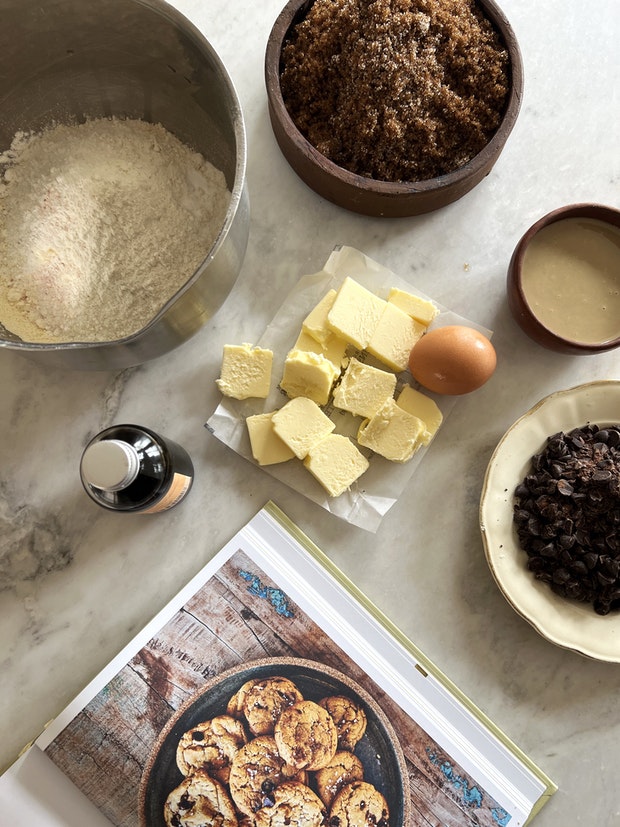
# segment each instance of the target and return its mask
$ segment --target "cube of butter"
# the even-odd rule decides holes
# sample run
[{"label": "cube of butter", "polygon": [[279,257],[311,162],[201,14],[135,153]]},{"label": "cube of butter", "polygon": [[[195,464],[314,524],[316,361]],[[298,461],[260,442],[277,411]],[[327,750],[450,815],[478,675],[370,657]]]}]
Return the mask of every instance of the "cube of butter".
[{"label": "cube of butter", "polygon": [[274,431],[272,418],[274,412],[251,415],[246,420],[253,457],[261,466],[276,464],[293,458],[295,453],[286,445]]},{"label": "cube of butter", "polygon": [[421,438],[422,445],[428,445],[438,430],[443,420],[443,416],[435,401],[426,395],[408,385],[405,385],[396,400],[398,406],[402,408],[409,413],[417,417],[423,421],[425,426],[425,431]]},{"label": "cube of butter", "polygon": [[388,296],[388,302],[394,304],[414,319],[424,325],[428,326],[439,313],[439,309],[431,302],[418,296],[396,288],[392,288]]},{"label": "cube of butter", "polygon": [[328,292],[306,317],[302,324],[302,330],[311,337],[321,344],[325,343],[326,339],[332,334],[327,325],[327,317],[336,297],[336,290],[330,289]]},{"label": "cube of butter", "polygon": [[299,397],[307,397],[319,405],[327,404],[333,383],[340,373],[335,367],[330,360],[321,354],[294,349],[288,353],[284,364],[283,375],[280,386],[290,398]]},{"label": "cube of butter", "polygon": [[336,434],[329,434],[310,448],[303,464],[321,484],[331,497],[338,497],[354,483],[369,467],[369,462],[349,438],[345,436]]},{"label": "cube of butter", "polygon": [[408,366],[409,356],[414,345],[422,336],[427,328],[404,312],[393,303],[387,302],[383,313],[367,347],[368,352],[375,356],[394,371],[399,372],[406,370]]},{"label": "cube of butter", "polygon": [[425,430],[424,423],[419,419],[398,406],[393,399],[388,399],[373,417],[364,421],[360,426],[357,438],[360,445],[367,447],[389,460],[396,462],[404,462],[410,459],[421,444],[420,439]]},{"label": "cube of butter", "polygon": [[366,349],[382,315],[386,302],[365,288],[350,277],[346,277],[338,291],[333,304],[327,315],[327,324],[330,330],[338,336],[353,344],[360,349]]},{"label": "cube of butter", "polygon": [[347,347],[347,342],[333,334],[329,331],[328,336],[324,342],[319,342],[303,330],[302,330],[299,335],[293,349],[321,354],[331,362],[339,373],[345,359],[345,355]]},{"label": "cube of butter", "polygon": [[273,354],[271,350],[255,347],[247,343],[240,345],[224,345],[220,379],[216,379],[216,384],[223,395],[241,400],[249,398],[267,398],[270,389]]},{"label": "cube of butter", "polygon": [[314,401],[304,397],[296,397],[287,402],[284,406],[273,414],[272,420],[275,433],[280,437],[299,459],[304,459],[311,447],[334,430],[335,424],[328,418]]},{"label": "cube of butter", "polygon": [[368,418],[372,417],[388,398],[393,396],[396,385],[396,376],[392,373],[367,365],[352,357],[339,385],[334,392],[333,405],[352,414]]}]

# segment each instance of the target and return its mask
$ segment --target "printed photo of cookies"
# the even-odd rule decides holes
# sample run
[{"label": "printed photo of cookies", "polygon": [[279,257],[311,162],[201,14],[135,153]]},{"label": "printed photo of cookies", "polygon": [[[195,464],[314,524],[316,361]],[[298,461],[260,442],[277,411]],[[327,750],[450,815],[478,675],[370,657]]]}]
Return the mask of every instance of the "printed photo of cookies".
[{"label": "printed photo of cookies", "polygon": [[364,768],[360,759],[352,752],[344,750],[337,752],[328,764],[315,772],[314,780],[317,792],[325,806],[329,808],[338,792],[346,785],[354,781],[361,781],[364,777]]},{"label": "printed photo of cookies", "polygon": [[325,823],[325,810],[321,801],[309,787],[299,782],[285,782],[274,790],[272,804],[268,807],[264,807],[256,813],[256,827],[320,827]]},{"label": "printed photo of cookies", "polygon": [[176,757],[177,765],[182,774],[186,776],[198,770],[203,770],[224,784],[228,784],[231,763],[239,748],[247,742],[247,736],[243,723],[227,715],[222,715],[196,725],[182,736],[177,749]]},{"label": "printed photo of cookies", "polygon": [[334,721],[338,732],[338,748],[344,750],[353,750],[366,731],[367,721],[363,706],[356,701],[349,697],[338,695],[320,699],[319,704],[327,710]]},{"label": "printed photo of cookies", "polygon": [[312,700],[302,700],[283,711],[275,726],[274,737],[280,753],[288,763],[298,769],[312,771],[325,766],[333,757],[337,749],[338,733],[333,719],[328,711]]},{"label": "printed photo of cookies", "polygon": [[287,765],[285,760],[279,753],[275,739],[271,736],[257,736],[240,749],[233,760],[229,780],[230,793],[237,808],[246,815],[253,815],[266,806],[271,806],[271,795],[276,787],[286,781],[298,777],[298,771]]},{"label": "printed photo of cookies", "polygon": [[209,825],[221,827],[237,827],[237,817],[235,809],[228,794],[223,786],[203,771],[198,770],[193,774],[185,778],[167,797],[162,814],[167,827],[198,827],[198,825]]},{"label": "printed photo of cookies", "polygon": [[375,700],[350,678],[323,664],[298,658],[269,658],[231,669],[214,679],[179,709],[162,731],[146,768],[141,789],[141,827],[357,827],[407,827],[408,781],[402,749],[388,720]]},{"label": "printed photo of cookies", "polygon": [[243,696],[241,708],[249,729],[255,735],[265,735],[273,733],[277,722],[284,710],[296,703],[303,700],[303,696],[291,680],[280,676],[275,676],[253,682]]},{"label": "printed photo of cookies", "polygon": [[329,824],[336,824],[340,827],[366,827],[371,824],[375,827],[389,827],[389,810],[386,799],[373,785],[363,781],[355,781],[342,788],[335,798],[329,812]]}]

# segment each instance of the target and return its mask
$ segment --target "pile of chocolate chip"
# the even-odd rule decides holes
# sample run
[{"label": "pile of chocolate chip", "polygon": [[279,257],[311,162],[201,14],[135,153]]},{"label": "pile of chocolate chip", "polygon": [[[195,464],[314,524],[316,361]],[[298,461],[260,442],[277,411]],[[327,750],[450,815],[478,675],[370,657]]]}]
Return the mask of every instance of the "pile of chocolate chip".
[{"label": "pile of chocolate chip", "polygon": [[603,615],[620,608],[620,425],[605,427],[588,424],[567,433],[560,432],[548,437],[545,448],[532,458],[530,471],[515,491],[514,519],[521,546],[528,556],[527,565],[536,578],[549,584],[550,588],[560,596],[591,604],[597,613]]}]

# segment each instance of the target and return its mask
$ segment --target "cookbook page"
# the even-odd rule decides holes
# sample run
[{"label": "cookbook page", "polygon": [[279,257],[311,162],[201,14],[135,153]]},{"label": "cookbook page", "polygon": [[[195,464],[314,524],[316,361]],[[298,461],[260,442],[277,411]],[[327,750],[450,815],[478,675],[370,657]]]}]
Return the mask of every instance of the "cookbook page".
[{"label": "cookbook page", "polygon": [[[455,825],[522,825],[533,803],[493,794],[389,695],[378,679],[382,658],[365,642],[364,658],[350,656],[361,643],[346,618],[337,633],[339,608],[351,610],[351,599],[332,577],[319,581],[322,598],[310,588],[301,607],[305,581],[293,572],[311,558],[281,525],[263,513],[234,538],[191,586],[149,632],[103,684],[89,687],[90,700],[77,704],[51,726],[38,742],[48,756],[115,826],[163,825],[167,799],[181,789],[188,769],[178,757],[181,741],[190,742],[198,726],[230,711],[232,698],[246,683],[281,676],[292,682],[303,699],[317,702],[327,696],[348,696],[364,711],[368,726],[353,748],[361,761],[363,780],[377,790],[390,812],[389,827],[438,821]],[[222,781],[235,808],[243,810],[243,801]],[[331,614],[329,635],[322,626],[323,608]],[[248,720],[243,721],[248,742],[256,737]],[[424,682],[425,676],[410,658],[410,667]],[[307,783],[316,789],[314,776]]]},{"label": "cookbook page", "polygon": [[32,746],[0,778],[0,824],[15,827],[84,827],[111,827],[109,822],[84,794],[79,791],[70,781],[37,746]]},{"label": "cookbook page", "polygon": [[[254,555],[274,578],[287,578],[289,594],[312,616],[319,619],[322,629],[349,654],[381,687],[395,701],[489,792],[496,796],[509,810],[535,813],[557,789],[556,785],[463,692],[356,587],[306,535],[273,504],[269,503],[247,527],[259,554]],[[303,547],[310,554],[292,555],[287,548]]]}]

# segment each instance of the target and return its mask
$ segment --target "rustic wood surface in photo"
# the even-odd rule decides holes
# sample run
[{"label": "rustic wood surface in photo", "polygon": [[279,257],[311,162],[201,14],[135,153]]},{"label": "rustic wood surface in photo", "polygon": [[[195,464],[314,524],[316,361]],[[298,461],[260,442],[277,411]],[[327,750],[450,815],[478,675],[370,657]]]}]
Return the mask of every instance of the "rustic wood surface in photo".
[{"label": "rustic wood surface in photo", "polygon": [[143,771],[159,736],[170,717],[208,681],[235,666],[266,657],[298,657],[325,664],[347,675],[371,695],[386,714],[401,742],[410,781],[412,808],[411,827],[496,827],[501,824],[503,811],[476,783],[303,612],[240,550],[202,587],[54,740],[45,752],[94,803],[116,827],[139,827],[138,794]]}]

